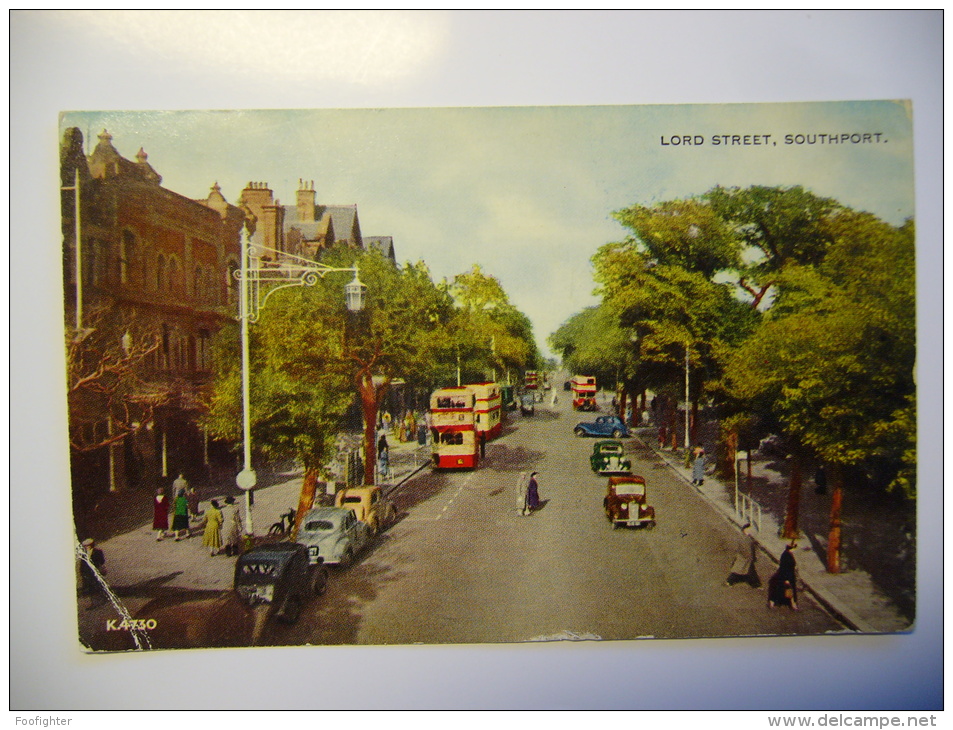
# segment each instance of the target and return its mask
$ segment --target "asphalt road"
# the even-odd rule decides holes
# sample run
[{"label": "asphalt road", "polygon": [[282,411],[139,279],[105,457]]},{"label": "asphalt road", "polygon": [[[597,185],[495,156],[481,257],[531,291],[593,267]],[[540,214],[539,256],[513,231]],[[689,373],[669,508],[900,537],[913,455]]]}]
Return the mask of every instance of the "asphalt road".
[{"label": "asphalt road", "polygon": [[[487,457],[478,470],[434,473],[427,469],[405,484],[396,496],[402,518],[349,568],[335,571],[328,594],[312,602],[295,626],[274,625],[264,639],[269,644],[352,644],[485,643],[572,639],[626,640],[645,637],[676,638],[794,634],[809,635],[843,630],[842,626],[802,592],[799,611],[766,608],[766,583],[775,566],[762,554],[757,563],[763,586],[758,590],[743,584],[728,587],[724,582],[736,552],[744,546],[740,534],[697,493],[633,438],[626,441],[635,472],[647,478],[649,503],[655,507],[658,524],[654,529],[613,529],[601,511],[606,479],[590,472],[588,458],[594,440],[573,437],[572,426],[593,416],[574,413],[562,393],[558,407],[540,406],[532,418],[511,414],[503,436],[487,446]],[[538,471],[542,509],[527,518],[518,514],[516,484],[521,472]]]}]

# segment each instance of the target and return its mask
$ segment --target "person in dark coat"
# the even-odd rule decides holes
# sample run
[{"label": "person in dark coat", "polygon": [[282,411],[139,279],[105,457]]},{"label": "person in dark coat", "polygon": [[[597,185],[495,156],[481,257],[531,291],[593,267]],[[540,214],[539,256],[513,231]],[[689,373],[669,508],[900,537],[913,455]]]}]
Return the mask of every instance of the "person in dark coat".
[{"label": "person in dark coat", "polygon": [[105,557],[103,551],[96,547],[94,539],[87,539],[82,544],[88,560],[81,558],[79,568],[82,594],[90,597],[90,607],[102,604],[106,599],[105,590],[96,573],[105,574]]},{"label": "person in dark coat", "polygon": [[795,546],[793,542],[787,545],[780,558],[778,570],[769,581],[768,600],[769,607],[788,606],[794,610],[798,610],[797,601],[796,576],[796,561],[792,551]]},{"label": "person in dark coat", "polygon": [[538,483],[536,478],[539,473],[535,471],[531,473],[527,488],[526,500],[527,510],[532,511],[539,508],[540,502],[538,488]]},{"label": "person in dark coat", "polygon": [[815,485],[816,483],[815,493],[819,495],[824,495],[827,491],[827,481],[826,472],[823,464],[819,465],[815,474]]}]

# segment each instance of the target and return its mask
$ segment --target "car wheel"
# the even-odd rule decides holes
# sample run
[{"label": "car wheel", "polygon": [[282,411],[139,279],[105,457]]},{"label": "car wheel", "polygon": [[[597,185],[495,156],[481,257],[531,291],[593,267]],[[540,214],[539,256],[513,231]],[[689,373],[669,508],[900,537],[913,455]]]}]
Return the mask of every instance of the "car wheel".
[{"label": "car wheel", "polygon": [[612,433],[612,437],[616,439],[617,439],[621,438],[622,432],[618,429],[614,429]]},{"label": "car wheel", "polygon": [[311,585],[312,593],[316,596],[322,596],[327,592],[329,580],[329,574],[326,568],[322,567],[316,570],[315,570],[311,580]]},{"label": "car wheel", "polygon": [[278,615],[278,617],[283,623],[294,624],[300,616],[301,610],[301,600],[299,597],[289,594],[286,598]]},{"label": "car wheel", "polygon": [[584,437],[585,433],[584,429],[580,428],[576,428],[574,431],[575,436],[580,437]]}]

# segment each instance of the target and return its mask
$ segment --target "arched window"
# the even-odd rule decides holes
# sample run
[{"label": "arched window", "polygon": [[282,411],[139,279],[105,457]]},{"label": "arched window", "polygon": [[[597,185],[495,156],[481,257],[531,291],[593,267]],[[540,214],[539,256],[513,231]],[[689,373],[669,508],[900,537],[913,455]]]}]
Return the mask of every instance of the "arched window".
[{"label": "arched window", "polygon": [[167,281],[167,289],[172,293],[182,294],[182,280],[181,273],[178,261],[175,256],[170,256],[168,264]]},{"label": "arched window", "polygon": [[131,232],[127,230],[123,232],[123,240],[120,247],[119,270],[119,276],[120,284],[125,285],[133,284],[133,267],[135,259],[135,235]]}]

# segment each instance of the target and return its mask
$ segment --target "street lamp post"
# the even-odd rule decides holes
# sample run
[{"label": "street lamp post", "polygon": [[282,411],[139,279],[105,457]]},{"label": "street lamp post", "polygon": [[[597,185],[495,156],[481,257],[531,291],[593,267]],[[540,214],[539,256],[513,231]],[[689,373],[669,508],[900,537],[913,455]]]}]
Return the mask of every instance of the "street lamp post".
[{"label": "street lamp post", "polygon": [[[242,367],[243,466],[236,478],[237,485],[245,492],[246,534],[253,535],[253,520],[251,506],[251,491],[257,483],[257,476],[252,466],[251,445],[249,324],[257,321],[269,297],[277,290],[294,286],[313,286],[329,272],[354,272],[354,278],[345,288],[346,305],[349,311],[356,312],[362,311],[365,305],[367,287],[359,280],[358,267],[331,267],[296,256],[259,245],[254,246],[254,257],[247,231],[242,233],[241,267],[234,273],[240,284],[240,304]],[[276,261],[262,264],[261,252],[273,253]],[[266,291],[262,298],[262,286]]]}]

